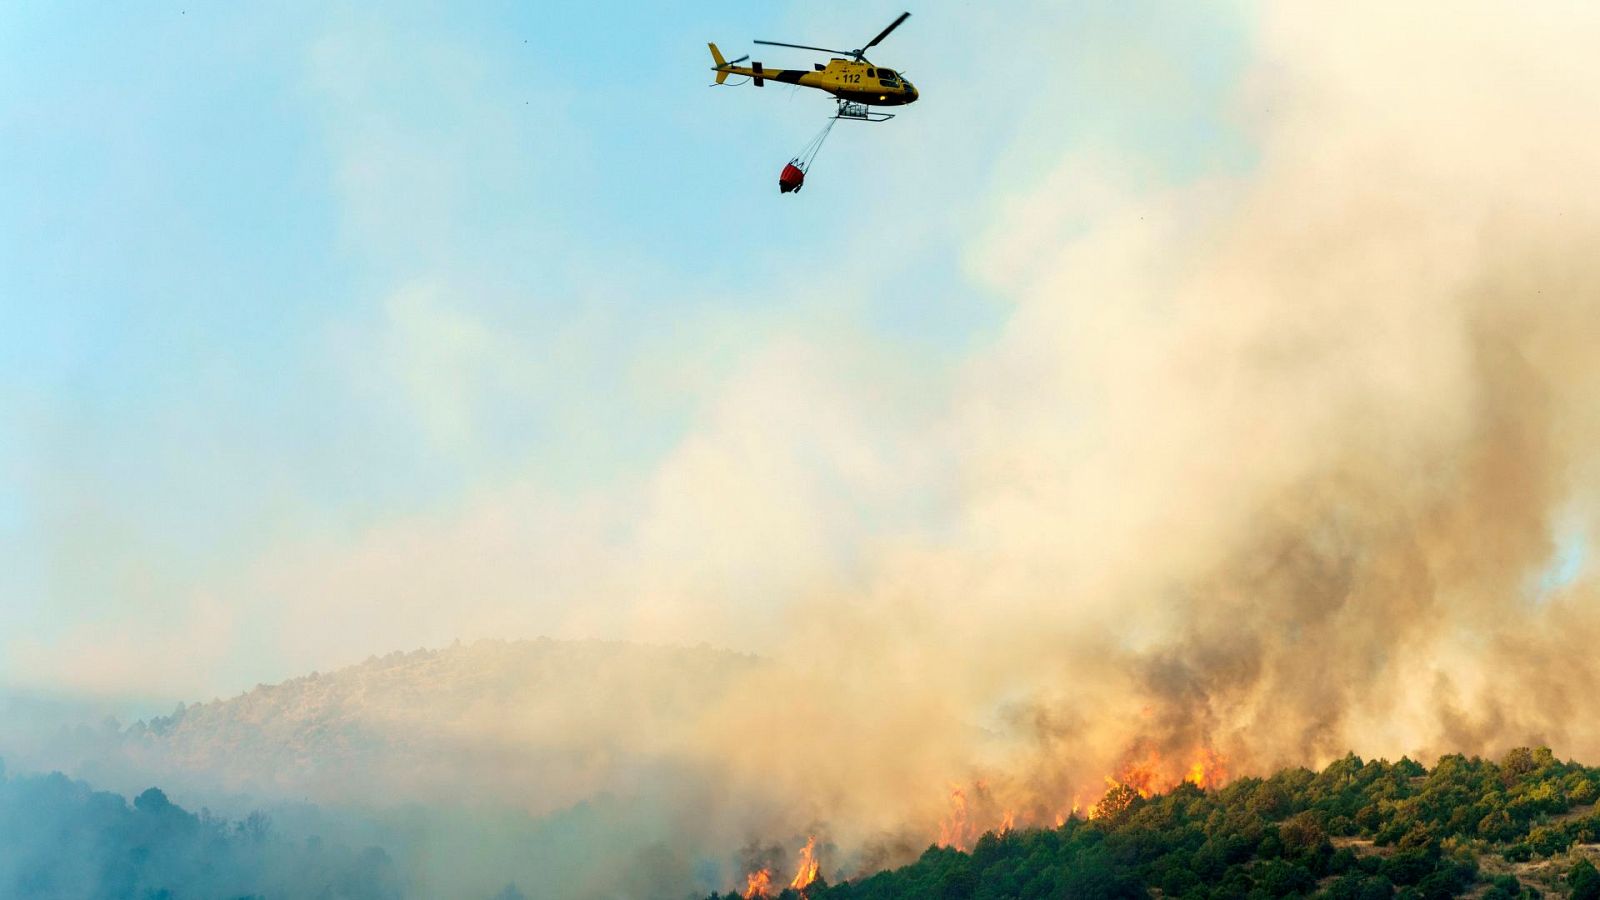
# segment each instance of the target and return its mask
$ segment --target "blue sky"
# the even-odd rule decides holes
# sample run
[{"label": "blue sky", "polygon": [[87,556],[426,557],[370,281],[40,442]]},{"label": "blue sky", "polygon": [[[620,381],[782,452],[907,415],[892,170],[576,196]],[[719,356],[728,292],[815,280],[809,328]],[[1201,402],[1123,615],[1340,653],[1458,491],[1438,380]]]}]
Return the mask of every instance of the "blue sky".
[{"label": "blue sky", "polygon": [[[798,198],[777,194],[778,169],[825,122],[827,99],[781,87],[708,90],[706,39],[738,56],[753,37],[855,47],[903,8],[888,4],[645,4],[610,2],[246,6],[185,0],[166,4],[13,4],[0,13],[0,626],[0,679],[36,686],[99,651],[95,634],[211,634],[194,620],[233,614],[232,585],[288,545],[336,555],[387,524],[447,516],[481,496],[527,487],[554,505],[643,480],[715,406],[727,378],[755,353],[793,339],[878,359],[903,395],[936,407],[950,369],[1005,321],[1007,300],[970,262],[999,212],[1075,152],[1115,155],[1149,184],[1178,184],[1248,169],[1253,155],[1230,106],[1251,50],[1243,15],[1230,4],[1137,3],[1019,4],[1007,13],[954,1],[921,7],[874,57],[914,78],[924,99],[884,127],[840,126]],[[284,623],[250,613],[222,630],[214,656],[139,689],[213,691],[295,674],[304,659],[278,653]],[[771,48],[768,66],[807,66],[807,54]]]}]

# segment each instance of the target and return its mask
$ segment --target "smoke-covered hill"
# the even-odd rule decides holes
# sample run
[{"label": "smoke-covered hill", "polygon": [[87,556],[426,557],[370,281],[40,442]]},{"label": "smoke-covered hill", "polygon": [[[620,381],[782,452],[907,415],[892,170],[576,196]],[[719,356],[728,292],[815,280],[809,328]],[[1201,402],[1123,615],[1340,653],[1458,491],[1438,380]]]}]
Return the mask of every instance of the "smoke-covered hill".
[{"label": "smoke-covered hill", "polygon": [[679,648],[596,641],[540,641],[486,641],[375,657],[357,665],[257,687],[233,698],[180,706],[175,712],[124,726],[106,720],[63,727],[68,711],[56,710],[45,735],[29,737],[22,726],[0,732],[0,754],[16,773],[56,770],[132,798],[157,784],[178,804],[242,820],[262,810],[285,841],[380,847],[393,858],[392,873],[409,897],[488,896],[509,882],[538,887],[534,897],[631,897],[654,891],[682,897],[726,882],[733,854],[723,852],[743,824],[716,820],[711,807],[730,796],[723,779],[683,744],[741,677],[767,667],[753,657],[703,647]]},{"label": "smoke-covered hill", "polygon": [[264,798],[307,798],[320,802],[514,802],[530,811],[557,810],[601,792],[625,792],[673,757],[672,740],[739,675],[759,664],[751,657],[711,649],[542,640],[514,642],[486,641],[440,649],[390,653],[347,668],[258,687],[234,698],[178,707],[177,711],[115,731],[105,728],[65,734],[62,759],[48,761],[129,791],[152,781],[206,794],[232,793]]}]

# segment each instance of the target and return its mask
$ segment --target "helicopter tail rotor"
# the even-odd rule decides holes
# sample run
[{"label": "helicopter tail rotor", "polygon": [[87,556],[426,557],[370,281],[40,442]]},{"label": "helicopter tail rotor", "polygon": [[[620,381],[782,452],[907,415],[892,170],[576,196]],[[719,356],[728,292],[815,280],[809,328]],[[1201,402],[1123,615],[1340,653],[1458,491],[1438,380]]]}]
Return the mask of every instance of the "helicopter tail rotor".
[{"label": "helicopter tail rotor", "polygon": [[716,84],[724,84],[730,72],[728,71],[732,66],[749,59],[749,54],[730,61],[725,59],[715,43],[707,43],[714,62],[713,70],[717,72],[716,79]]}]

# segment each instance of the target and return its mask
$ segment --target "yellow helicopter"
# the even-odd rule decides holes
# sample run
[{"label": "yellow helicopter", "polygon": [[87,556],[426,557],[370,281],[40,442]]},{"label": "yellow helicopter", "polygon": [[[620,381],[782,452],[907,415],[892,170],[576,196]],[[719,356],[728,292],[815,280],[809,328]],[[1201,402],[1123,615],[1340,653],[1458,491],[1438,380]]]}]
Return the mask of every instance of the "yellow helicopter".
[{"label": "yellow helicopter", "polygon": [[768,80],[818,89],[833,95],[838,100],[838,113],[834,118],[878,122],[893,118],[891,114],[874,111],[868,107],[906,105],[916,101],[920,95],[912,83],[891,69],[878,67],[865,58],[864,53],[881,42],[910,16],[909,12],[904,12],[862,48],[848,51],[761,40],[753,41],[757,44],[818,51],[836,55],[827,64],[815,63],[810,71],[766,68],[761,62],[753,62],[748,67],[737,65],[749,59],[749,55],[731,61],[725,60],[715,43],[708,43],[718,86],[726,83],[729,75],[747,76],[757,88]]}]

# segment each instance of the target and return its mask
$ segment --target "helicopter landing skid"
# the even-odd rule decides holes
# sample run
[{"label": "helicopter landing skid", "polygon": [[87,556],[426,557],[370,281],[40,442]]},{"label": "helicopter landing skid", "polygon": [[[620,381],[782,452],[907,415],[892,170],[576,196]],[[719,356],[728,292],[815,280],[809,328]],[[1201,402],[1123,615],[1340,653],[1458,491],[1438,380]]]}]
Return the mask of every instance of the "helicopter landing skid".
[{"label": "helicopter landing skid", "polygon": [[877,123],[894,118],[893,114],[876,111],[864,104],[845,100],[839,100],[837,112],[834,118]]}]

